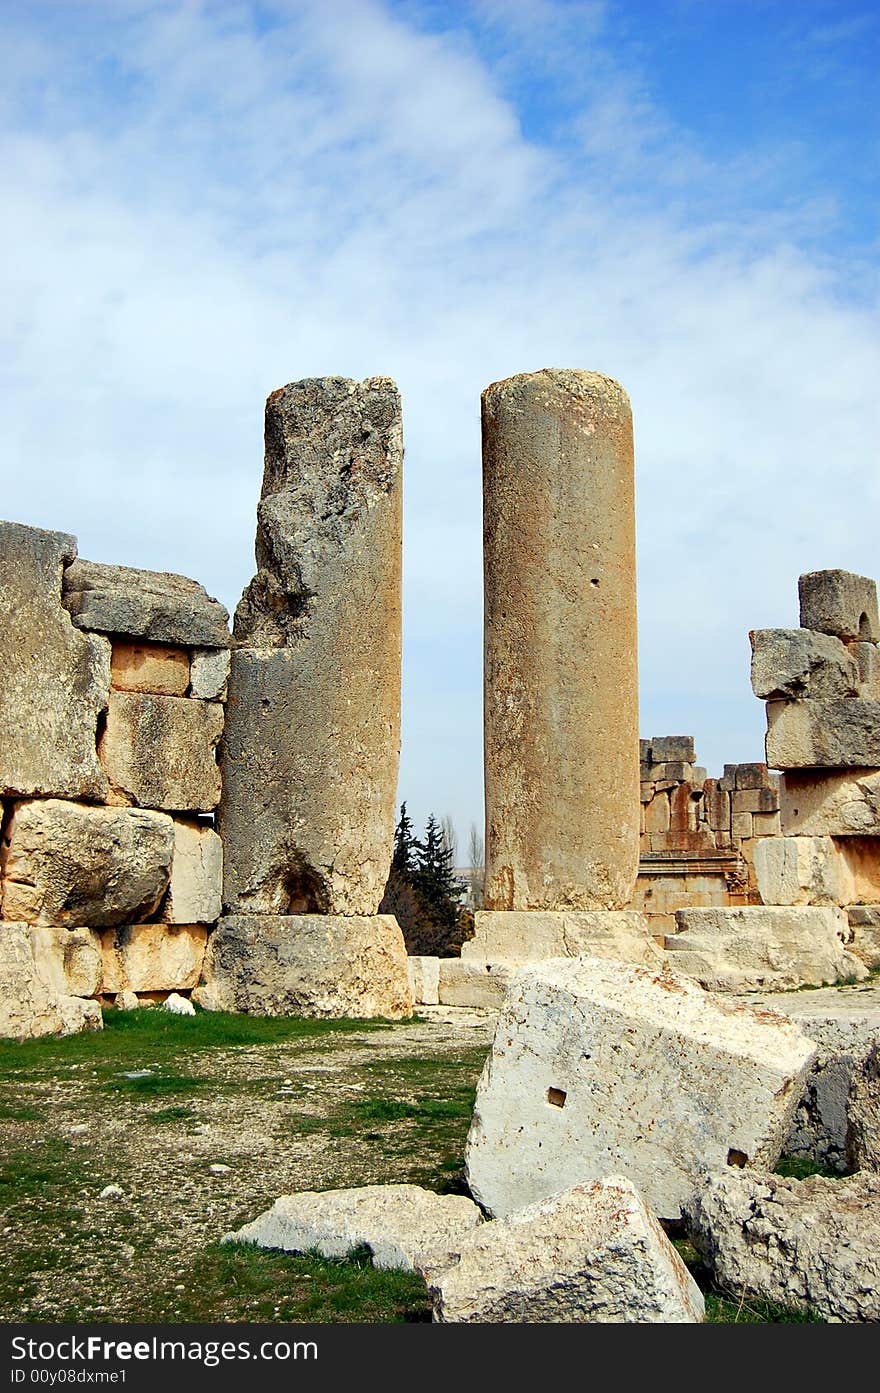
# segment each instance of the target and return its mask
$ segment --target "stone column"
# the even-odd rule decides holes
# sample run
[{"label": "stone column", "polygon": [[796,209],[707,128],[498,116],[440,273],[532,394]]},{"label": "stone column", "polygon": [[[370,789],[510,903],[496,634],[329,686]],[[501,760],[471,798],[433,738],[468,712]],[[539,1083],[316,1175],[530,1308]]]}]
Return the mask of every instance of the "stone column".
[{"label": "stone column", "polygon": [[618,910],[629,901],[637,875],[639,847],[639,767],[633,441],[629,397],[617,382],[596,373],[554,369],[516,376],[488,387],[482,396],[485,591],[485,663],[486,909],[491,910]]},{"label": "stone column", "polygon": [[[377,914],[391,862],[400,741],[402,514],[402,431],[399,393],[391,378],[371,378],[361,383],[334,377],[294,382],[271,394],[266,404],[265,465],[256,539],[257,574],[246,588],[235,615],[226,727],[221,752],[223,792],[218,821],[224,844],[224,913],[212,942],[214,1003],[247,1009],[314,1014],[410,1014],[405,948],[395,919]],[[316,968],[331,951],[339,961],[348,960],[352,979],[345,992],[331,994]],[[272,990],[256,1003],[252,988],[256,979]],[[257,951],[276,960],[270,977]],[[388,987],[377,996],[374,972]]]}]

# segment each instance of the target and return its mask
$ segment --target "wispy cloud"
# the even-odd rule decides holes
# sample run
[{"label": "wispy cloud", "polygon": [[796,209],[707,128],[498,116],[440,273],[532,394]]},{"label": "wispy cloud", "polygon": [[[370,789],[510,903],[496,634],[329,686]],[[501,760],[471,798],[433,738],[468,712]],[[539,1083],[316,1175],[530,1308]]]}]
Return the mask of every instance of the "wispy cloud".
[{"label": "wispy cloud", "polygon": [[621,379],[634,401],[638,457],[643,733],[692,729],[708,762],[760,756],[760,706],[748,695],[748,627],[794,621],[797,571],[829,564],[872,572],[878,479],[876,272],[853,268],[815,237],[825,215],[813,200],[767,199],[782,150],[718,159],[656,103],[642,69],[621,59],[608,39],[609,6],[530,3],[440,7],[347,0],[257,4],[87,0],[87,4],[35,4],[2,21],[13,62],[0,139],[5,218],[0,232],[5,515],[78,533],[83,555],[193,573],[232,606],[250,574],[264,395],[286,380],[326,373],[395,375],[403,389],[407,454],[406,738],[402,786],[417,813],[451,810],[462,825],[480,814],[480,583],[479,390],[492,379],[552,364],[597,368]]}]

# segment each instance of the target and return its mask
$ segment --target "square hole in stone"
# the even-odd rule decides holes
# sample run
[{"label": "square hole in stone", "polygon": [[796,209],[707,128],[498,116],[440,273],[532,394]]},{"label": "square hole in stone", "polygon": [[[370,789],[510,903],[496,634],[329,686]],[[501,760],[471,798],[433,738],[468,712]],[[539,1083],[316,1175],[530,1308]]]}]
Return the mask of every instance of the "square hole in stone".
[{"label": "square hole in stone", "polygon": [[549,1105],[562,1109],[565,1105],[567,1095],[566,1091],[553,1087],[549,1087],[547,1093],[547,1101]]}]

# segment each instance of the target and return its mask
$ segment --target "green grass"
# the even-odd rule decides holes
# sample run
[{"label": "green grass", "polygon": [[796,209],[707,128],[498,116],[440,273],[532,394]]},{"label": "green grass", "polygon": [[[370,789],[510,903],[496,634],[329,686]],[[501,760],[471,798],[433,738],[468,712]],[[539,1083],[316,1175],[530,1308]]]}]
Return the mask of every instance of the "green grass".
[{"label": "green grass", "polygon": [[839,1173],[826,1168],[820,1163],[806,1157],[794,1156],[790,1157],[782,1157],[774,1169],[774,1173],[782,1177],[802,1180],[817,1175],[825,1178],[837,1180],[842,1178]]},{"label": "green grass", "polygon": [[792,1308],[745,1294],[727,1291],[714,1284],[710,1273],[696,1248],[686,1239],[674,1239],[673,1244],[705,1297],[706,1323],[718,1324],[739,1323],[762,1324],[773,1323],[824,1323],[822,1317],[808,1308]]},{"label": "green grass", "polygon": [[152,1124],[163,1124],[195,1120],[199,1115],[192,1109],[181,1104],[150,1112],[148,1119]]}]

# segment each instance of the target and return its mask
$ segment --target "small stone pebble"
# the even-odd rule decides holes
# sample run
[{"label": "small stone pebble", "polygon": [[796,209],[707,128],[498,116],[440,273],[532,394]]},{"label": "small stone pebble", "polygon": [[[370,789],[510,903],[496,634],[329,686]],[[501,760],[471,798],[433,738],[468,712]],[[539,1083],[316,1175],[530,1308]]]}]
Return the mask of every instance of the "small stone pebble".
[{"label": "small stone pebble", "polygon": [[122,1198],[124,1193],[121,1187],[117,1184],[108,1184],[99,1194],[99,1199],[117,1199]]},{"label": "small stone pebble", "polygon": [[232,1168],[228,1165],[220,1163],[210,1164],[210,1172],[217,1175],[229,1173]]}]

